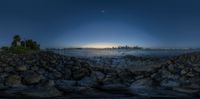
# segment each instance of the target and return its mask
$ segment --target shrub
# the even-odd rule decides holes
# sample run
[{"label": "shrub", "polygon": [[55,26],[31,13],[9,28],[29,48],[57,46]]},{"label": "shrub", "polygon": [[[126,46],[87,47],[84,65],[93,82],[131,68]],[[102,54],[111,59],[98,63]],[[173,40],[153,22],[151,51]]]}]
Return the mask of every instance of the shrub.
[{"label": "shrub", "polygon": [[8,50],[11,52],[17,54],[23,54],[28,52],[29,51],[31,50],[22,46],[15,46],[17,47],[12,47]]},{"label": "shrub", "polygon": [[4,45],[1,49],[3,50],[1,51],[8,51],[9,49],[9,47],[5,46]]}]

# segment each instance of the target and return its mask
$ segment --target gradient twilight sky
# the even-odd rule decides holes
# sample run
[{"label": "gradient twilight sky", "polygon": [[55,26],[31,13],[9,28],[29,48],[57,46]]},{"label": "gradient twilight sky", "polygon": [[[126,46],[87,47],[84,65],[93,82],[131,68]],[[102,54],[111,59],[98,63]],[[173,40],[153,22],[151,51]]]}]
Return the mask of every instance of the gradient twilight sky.
[{"label": "gradient twilight sky", "polygon": [[9,45],[13,35],[18,34],[27,39],[31,38],[38,41],[43,48],[48,47],[80,47],[106,46],[121,45],[137,45],[145,47],[175,47],[179,48],[186,47],[200,47],[200,0],[0,0],[0,46]]}]

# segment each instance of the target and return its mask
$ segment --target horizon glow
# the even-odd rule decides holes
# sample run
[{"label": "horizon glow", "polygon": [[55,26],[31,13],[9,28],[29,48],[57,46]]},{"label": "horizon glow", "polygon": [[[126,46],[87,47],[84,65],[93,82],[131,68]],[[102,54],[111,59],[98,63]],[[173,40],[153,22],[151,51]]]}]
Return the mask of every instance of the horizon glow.
[{"label": "horizon glow", "polygon": [[91,44],[87,44],[80,47],[84,48],[110,48],[119,46],[119,45],[111,43],[93,43]]},{"label": "horizon glow", "polygon": [[0,0],[0,46],[9,46],[12,40],[12,37],[17,34],[26,39],[32,39],[40,43],[42,48],[53,48],[80,47],[84,46],[89,47],[109,47],[114,46],[111,44],[134,46],[139,46],[147,48],[200,48],[200,11],[200,1],[196,0],[187,1],[185,0],[119,0],[16,0]]}]

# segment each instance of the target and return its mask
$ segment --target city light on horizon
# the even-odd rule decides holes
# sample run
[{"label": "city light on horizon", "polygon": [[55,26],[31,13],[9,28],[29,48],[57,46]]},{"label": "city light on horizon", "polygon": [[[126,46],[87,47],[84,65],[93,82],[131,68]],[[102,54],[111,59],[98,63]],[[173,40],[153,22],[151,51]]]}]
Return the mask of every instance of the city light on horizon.
[{"label": "city light on horizon", "polygon": [[80,46],[83,48],[110,48],[120,46],[118,44],[110,43],[90,43],[92,44],[87,44]]}]

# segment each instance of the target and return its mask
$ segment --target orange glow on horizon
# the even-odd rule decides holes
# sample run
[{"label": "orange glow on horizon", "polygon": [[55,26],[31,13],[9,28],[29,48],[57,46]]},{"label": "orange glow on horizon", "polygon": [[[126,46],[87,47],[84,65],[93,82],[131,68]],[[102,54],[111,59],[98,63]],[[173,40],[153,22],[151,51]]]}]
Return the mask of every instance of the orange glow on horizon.
[{"label": "orange glow on horizon", "polygon": [[117,47],[117,45],[116,44],[108,43],[95,43],[93,44],[88,44],[81,46],[84,48],[108,48]]}]

